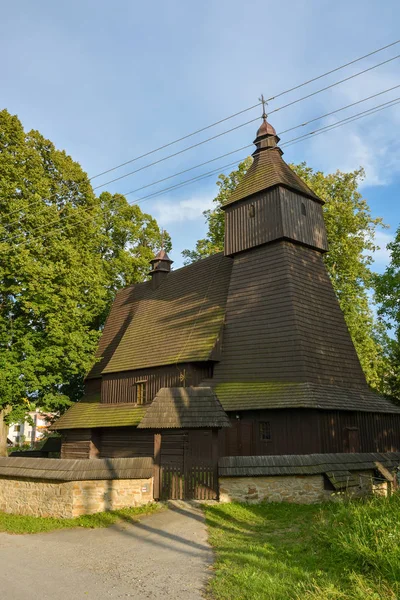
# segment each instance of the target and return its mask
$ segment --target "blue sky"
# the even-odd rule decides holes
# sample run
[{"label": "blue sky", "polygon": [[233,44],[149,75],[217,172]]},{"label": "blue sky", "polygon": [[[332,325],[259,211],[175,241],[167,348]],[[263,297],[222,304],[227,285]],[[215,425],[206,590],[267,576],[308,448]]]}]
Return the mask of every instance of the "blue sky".
[{"label": "blue sky", "polygon": [[[396,40],[399,36],[400,4],[396,1],[288,0],[283,3],[253,0],[246,3],[235,0],[148,2],[70,0],[66,2],[18,0],[3,4],[0,26],[1,75],[0,106],[19,116],[26,129],[37,129],[77,160],[91,176],[235,112],[255,104],[261,92],[268,97]],[[382,270],[389,259],[386,247],[400,222],[398,194],[400,179],[399,105],[288,148],[284,155],[287,162],[307,161],[311,167],[329,172],[337,169],[348,170],[364,166],[367,174],[362,190],[376,216],[382,216],[390,228],[379,233],[378,240],[383,249],[376,253],[376,270]],[[192,246],[206,231],[201,211],[209,207],[216,190],[216,176],[141,203],[141,209],[154,215],[173,237],[175,267],[182,265],[181,249]],[[277,132],[400,83],[400,59],[270,116]],[[218,139],[101,189],[124,193],[250,143],[258,125],[253,123]],[[268,104],[271,112],[279,106],[400,53],[399,45]],[[171,153],[257,116],[258,108],[205,133],[95,181],[97,185]],[[315,124],[310,130],[400,96],[400,89]],[[244,156],[243,152],[171,181],[195,176]],[[167,186],[168,182],[128,196],[129,201]],[[294,132],[282,136],[282,142],[300,133]]]}]

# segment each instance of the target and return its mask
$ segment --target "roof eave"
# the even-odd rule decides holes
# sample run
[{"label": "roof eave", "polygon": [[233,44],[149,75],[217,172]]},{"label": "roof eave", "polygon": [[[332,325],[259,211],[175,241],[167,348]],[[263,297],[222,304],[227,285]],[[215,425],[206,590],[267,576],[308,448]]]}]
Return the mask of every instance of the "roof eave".
[{"label": "roof eave", "polygon": [[325,201],[320,198],[314,194],[310,189],[310,193],[298,189],[297,187],[282,183],[278,183],[271,186],[266,187],[256,191],[248,195],[230,200],[229,199],[221,206],[221,210],[225,210],[231,206],[235,204],[243,201],[248,200],[265,192],[281,187],[291,191],[299,195],[310,199],[316,202],[321,205],[325,205]]}]

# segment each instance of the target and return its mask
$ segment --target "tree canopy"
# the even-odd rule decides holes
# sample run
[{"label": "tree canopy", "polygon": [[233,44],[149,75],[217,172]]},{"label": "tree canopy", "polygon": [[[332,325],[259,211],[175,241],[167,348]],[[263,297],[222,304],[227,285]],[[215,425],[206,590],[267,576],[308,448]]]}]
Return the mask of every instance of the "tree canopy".
[{"label": "tree canopy", "polygon": [[[0,408],[12,407],[7,419],[14,420],[23,417],[32,402],[47,411],[60,410],[79,395],[83,376],[91,366],[99,335],[112,299],[118,288],[144,279],[149,269],[149,261],[160,246],[162,233],[155,219],[141,211],[137,205],[130,205],[124,196],[105,192],[98,197],[94,194],[88,177],[79,164],[36,131],[25,132],[18,118],[3,110],[0,114]],[[170,240],[167,233],[164,238],[165,247],[170,248]]]},{"label": "tree canopy", "polygon": [[[376,387],[380,386],[384,359],[380,339],[381,331],[374,318],[369,299],[369,290],[372,284],[373,275],[371,269],[372,253],[376,248],[374,240],[376,229],[383,225],[382,219],[372,217],[368,204],[358,189],[364,175],[363,168],[347,173],[337,171],[331,174],[313,171],[306,163],[290,166],[325,203],[324,214],[330,251],[325,256],[325,262],[348,327],[361,363],[369,383]],[[204,212],[208,228],[206,238],[197,241],[195,250],[184,250],[183,254],[186,264],[223,250],[224,236],[224,215],[220,208],[245,174],[251,163],[251,157],[244,161],[229,175],[220,175],[217,182],[219,191],[214,200],[215,208]]]},{"label": "tree canopy", "polygon": [[387,354],[388,362],[384,377],[387,393],[400,401],[400,226],[396,233],[394,241],[388,245],[391,255],[391,259],[389,264],[384,273],[375,277],[375,286],[376,298],[379,303],[379,308],[378,313],[382,321],[388,329],[393,331],[395,337],[387,339]]}]

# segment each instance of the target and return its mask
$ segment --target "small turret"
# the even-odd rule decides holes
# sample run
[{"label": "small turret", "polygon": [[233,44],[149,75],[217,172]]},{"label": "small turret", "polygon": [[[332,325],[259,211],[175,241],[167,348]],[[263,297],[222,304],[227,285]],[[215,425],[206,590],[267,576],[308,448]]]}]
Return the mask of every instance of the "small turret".
[{"label": "small turret", "polygon": [[154,258],[150,261],[152,268],[149,274],[151,275],[152,281],[152,288],[157,289],[164,279],[168,274],[171,270],[171,266],[173,262],[168,256],[164,249],[161,249]]}]

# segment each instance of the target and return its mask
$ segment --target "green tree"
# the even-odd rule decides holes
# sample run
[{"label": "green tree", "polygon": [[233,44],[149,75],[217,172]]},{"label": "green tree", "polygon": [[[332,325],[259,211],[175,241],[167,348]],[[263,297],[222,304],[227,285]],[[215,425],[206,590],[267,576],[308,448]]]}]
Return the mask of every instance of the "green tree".
[{"label": "green tree", "polygon": [[[291,167],[325,203],[324,214],[330,251],[325,256],[326,265],[360,360],[368,381],[372,386],[379,387],[383,367],[381,331],[374,319],[369,300],[369,290],[372,284],[371,254],[376,248],[374,241],[376,228],[383,225],[381,218],[373,218],[368,204],[357,188],[365,175],[362,169],[347,173],[337,172],[326,175],[320,171],[315,172],[304,163]],[[197,242],[195,250],[184,250],[183,254],[186,264],[223,250],[224,234],[224,214],[220,208],[232,191],[243,177],[251,163],[249,158],[228,176],[220,175],[217,182],[220,191],[214,200],[215,208],[204,212],[208,228],[207,236]]]},{"label": "green tree", "polygon": [[[12,421],[22,419],[32,403],[47,411],[62,410],[79,394],[83,375],[91,366],[100,331],[114,293],[119,287],[145,279],[148,263],[161,241],[161,233],[155,220],[135,206],[130,206],[123,196],[104,193],[98,198],[94,194],[87,176],[79,165],[36,131],[25,132],[18,118],[3,110],[0,114],[0,410],[8,407],[7,420]],[[166,247],[170,247],[170,239],[165,235]]]},{"label": "green tree", "polygon": [[168,252],[171,248],[171,240],[168,233],[160,230],[156,219],[141,211],[140,207],[136,204],[131,205],[123,195],[104,192],[99,196],[100,220],[99,236],[100,240],[99,249],[106,274],[106,285],[107,301],[103,311],[97,316],[96,330],[103,325],[117,290],[133,283],[138,283],[145,280],[150,270],[150,261],[159,249],[162,243]]},{"label": "green tree", "polygon": [[198,260],[219,252],[223,250],[224,246],[224,235],[225,229],[224,214],[221,207],[226,201],[231,193],[238,185],[246,173],[252,162],[251,156],[239,164],[237,170],[232,171],[229,176],[223,174],[219,175],[216,185],[218,186],[219,190],[218,194],[213,200],[215,208],[204,211],[203,214],[206,220],[208,226],[208,230],[206,238],[198,240],[196,244],[195,250],[184,249],[182,253],[184,260],[184,264],[189,264]]},{"label": "green tree", "polygon": [[375,285],[376,299],[379,304],[379,308],[378,313],[381,320],[394,334],[393,339],[388,339],[387,344],[387,350],[388,364],[384,376],[384,381],[387,389],[387,393],[400,401],[400,226],[396,233],[394,241],[388,247],[391,253],[391,259],[389,265],[383,274],[375,276]]}]

